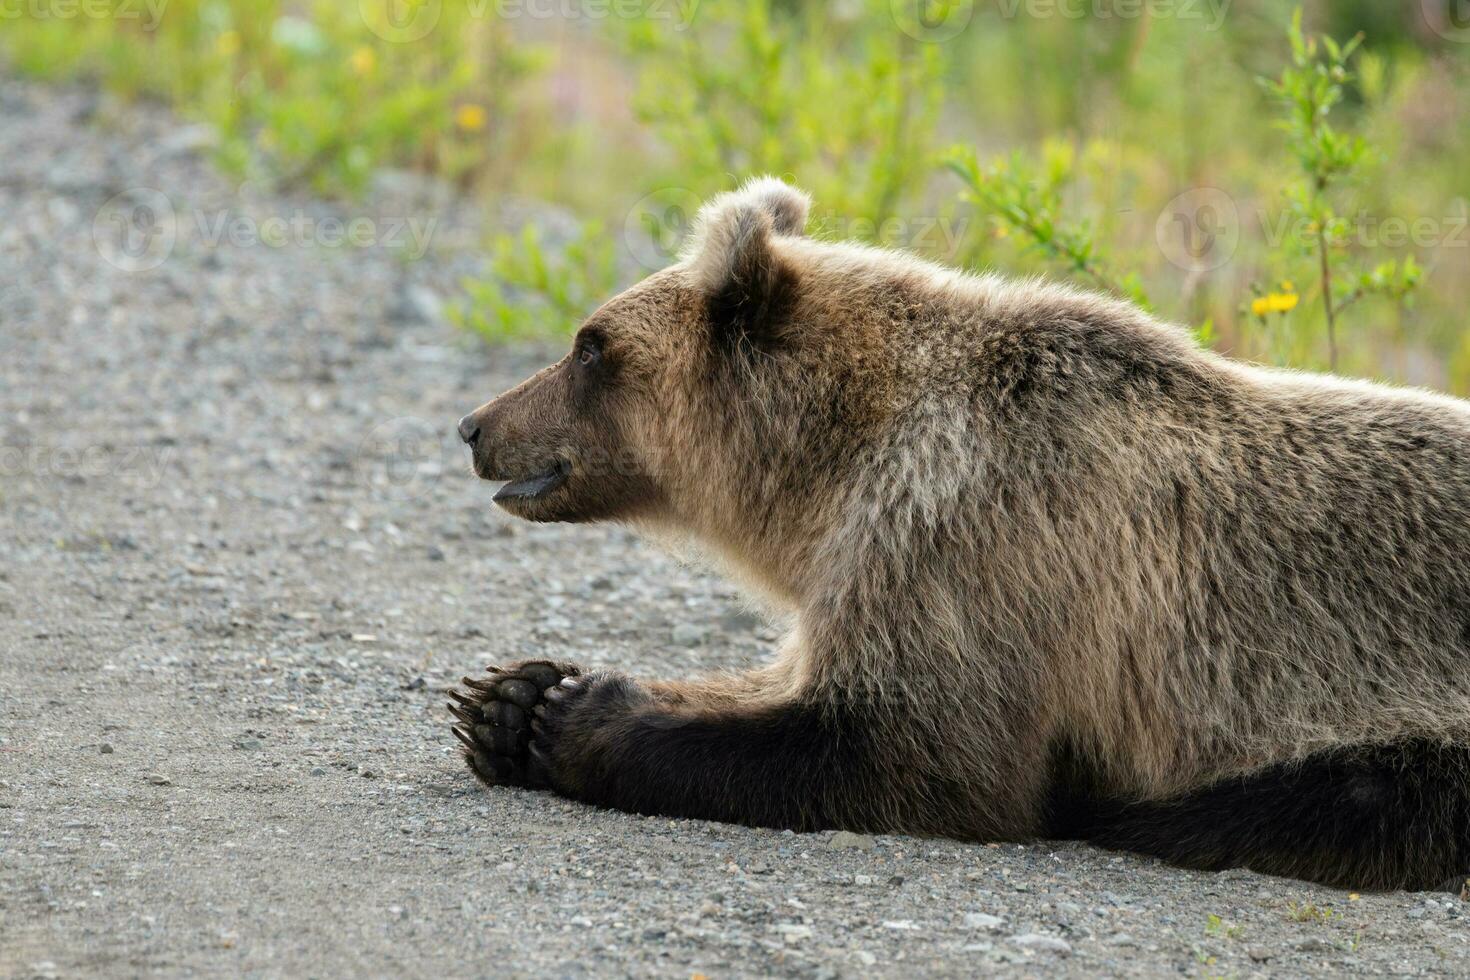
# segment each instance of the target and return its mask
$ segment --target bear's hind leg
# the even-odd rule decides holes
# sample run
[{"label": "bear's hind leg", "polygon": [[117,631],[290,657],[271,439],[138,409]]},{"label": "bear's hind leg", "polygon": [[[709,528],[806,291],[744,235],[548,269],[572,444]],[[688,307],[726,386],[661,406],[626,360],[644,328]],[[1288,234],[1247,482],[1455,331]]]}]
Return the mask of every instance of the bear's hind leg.
[{"label": "bear's hind leg", "polygon": [[1470,749],[1405,739],[1391,744],[1337,748],[1295,762],[1276,764],[1169,800],[1136,802],[1098,801],[1072,804],[1064,831],[1100,846],[1143,853],[1189,867],[1211,870],[1239,867],[1347,888],[1424,890],[1445,888],[1452,877],[1462,885],[1470,863]]}]

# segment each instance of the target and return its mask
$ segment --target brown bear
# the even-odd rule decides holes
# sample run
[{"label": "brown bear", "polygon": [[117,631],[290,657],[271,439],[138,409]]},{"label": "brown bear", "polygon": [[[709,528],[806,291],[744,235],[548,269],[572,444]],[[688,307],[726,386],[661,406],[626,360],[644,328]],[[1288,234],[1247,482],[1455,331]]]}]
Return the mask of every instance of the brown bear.
[{"label": "brown bear", "polygon": [[615,520],[695,539],[795,624],[768,665],[741,675],[652,683],[550,660],[509,665],[467,682],[452,708],[470,767],[486,783],[538,787],[619,810],[804,830],[839,828],[989,841],[1073,837],[1208,869],[1240,866],[1354,888],[1433,888],[1470,869],[1470,404],[1435,394],[1241,364],[1200,348],[1187,333],[1122,302],[1065,287],[954,272],[896,252],[805,238],[806,196],[768,177],[707,204],[681,260],[610,300],[583,323],[567,356],[460,421],[478,476],[504,483],[493,499],[512,514],[534,521]]}]

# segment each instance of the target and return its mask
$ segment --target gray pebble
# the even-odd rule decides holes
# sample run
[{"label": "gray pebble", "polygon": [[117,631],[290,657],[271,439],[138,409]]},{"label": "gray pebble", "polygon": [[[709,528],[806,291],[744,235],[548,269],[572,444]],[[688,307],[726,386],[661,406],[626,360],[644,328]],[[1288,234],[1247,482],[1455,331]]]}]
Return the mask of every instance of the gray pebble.
[{"label": "gray pebble", "polygon": [[1069,956],[1072,952],[1072,946],[1066,941],[1057,937],[1039,933],[1030,933],[1011,936],[1009,942],[1024,949],[1055,954],[1061,956]]},{"label": "gray pebble", "polygon": [[828,840],[828,847],[835,849],[849,849],[874,850],[875,842],[871,836],[845,831],[838,831]]},{"label": "gray pebble", "polygon": [[1002,919],[992,914],[977,912],[965,913],[963,921],[966,928],[990,930],[998,928],[1002,923]]}]

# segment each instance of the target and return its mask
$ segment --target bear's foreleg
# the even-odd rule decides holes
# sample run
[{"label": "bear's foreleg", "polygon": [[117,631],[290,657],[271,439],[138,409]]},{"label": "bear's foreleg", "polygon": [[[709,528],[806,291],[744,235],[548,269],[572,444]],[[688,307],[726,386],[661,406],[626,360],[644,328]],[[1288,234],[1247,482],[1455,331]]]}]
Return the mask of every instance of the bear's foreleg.
[{"label": "bear's foreleg", "polygon": [[465,745],[468,764],[485,783],[551,788],[572,799],[632,812],[805,830],[829,828],[881,829],[894,823],[882,787],[892,784],[875,773],[870,733],[849,708],[837,704],[742,697],[698,697],[676,687],[646,687],[616,672],[583,673],[573,665],[535,661],[496,670],[484,678],[466,681],[469,693],[456,695],[457,735]]}]

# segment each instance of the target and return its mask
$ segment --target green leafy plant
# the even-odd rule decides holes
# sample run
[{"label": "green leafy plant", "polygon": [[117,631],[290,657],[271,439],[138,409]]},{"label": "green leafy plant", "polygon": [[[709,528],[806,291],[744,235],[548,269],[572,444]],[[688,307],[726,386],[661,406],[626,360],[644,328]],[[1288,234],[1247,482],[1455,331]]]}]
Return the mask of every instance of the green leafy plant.
[{"label": "green leafy plant", "polygon": [[1061,195],[1074,176],[1075,155],[1069,143],[1050,143],[1039,166],[1016,154],[982,166],[973,148],[957,147],[944,159],[947,166],[964,184],[963,198],[985,211],[1003,235],[1012,236],[1062,266],[1065,271],[1148,309],[1152,309],[1138,273],[1116,273],[1090,223],[1066,218]]},{"label": "green leafy plant", "polygon": [[[1355,178],[1369,157],[1369,148],[1363,137],[1338,130],[1330,121],[1330,114],[1344,99],[1345,87],[1356,80],[1350,64],[1364,37],[1360,34],[1342,44],[1327,36],[1306,35],[1302,27],[1302,9],[1297,7],[1288,32],[1292,60],[1277,79],[1262,79],[1262,84],[1284,113],[1278,124],[1286,133],[1288,147],[1299,168],[1300,178],[1286,193],[1285,217],[1302,231],[1294,240],[1300,250],[1314,259],[1326,329],[1329,369],[1336,370],[1339,358],[1338,320],[1347,309],[1367,295],[1382,295],[1401,305],[1406,304],[1422,280],[1422,270],[1410,256],[1401,262],[1387,261],[1356,275],[1345,274],[1339,269],[1340,256],[1352,242],[1354,227],[1339,201],[1341,188]],[[1260,319],[1264,312],[1291,312],[1296,303],[1285,309],[1258,294],[1251,310]]]},{"label": "green leafy plant", "polygon": [[447,310],[451,321],[492,341],[566,335],[613,289],[616,280],[613,244],[599,223],[584,224],[575,238],[554,250],[546,248],[535,225],[527,223],[519,235],[501,234],[494,240],[488,275],[464,280],[465,298]]},{"label": "green leafy plant", "polygon": [[661,140],[670,180],[702,197],[726,188],[737,178],[761,172],[795,176],[822,208],[846,222],[841,237],[881,237],[883,227],[921,187],[932,164],[935,123],[943,95],[944,45],[922,44],[896,27],[888,0],[857,0],[836,18],[822,5],[753,0],[738,4],[701,4],[685,29],[676,31],[653,19],[622,20],[623,42],[637,70],[636,113]]}]

